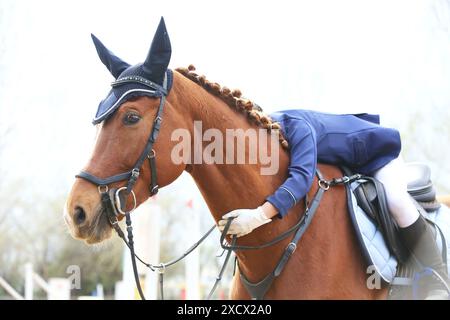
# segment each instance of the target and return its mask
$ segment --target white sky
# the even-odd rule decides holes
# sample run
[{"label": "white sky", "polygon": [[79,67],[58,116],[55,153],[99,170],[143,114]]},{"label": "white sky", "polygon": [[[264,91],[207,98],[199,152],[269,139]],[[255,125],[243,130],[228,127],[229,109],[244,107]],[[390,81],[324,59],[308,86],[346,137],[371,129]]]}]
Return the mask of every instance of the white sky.
[{"label": "white sky", "polygon": [[[164,16],[171,40],[173,51],[170,67],[186,66],[192,63],[209,78],[227,86],[240,88],[246,96],[257,102],[268,112],[291,108],[305,108],[337,113],[364,112],[381,113],[384,124],[402,129],[422,110],[432,108],[438,115],[445,116],[450,106],[450,4],[446,0],[308,1],[52,1],[47,0],[31,1],[1,0],[0,5],[0,127],[10,127],[11,133],[0,138],[6,145],[1,152],[0,165],[7,181],[24,180],[24,187],[39,193],[67,193],[75,175],[88,157],[95,132],[91,122],[99,101],[108,93],[111,76],[99,60],[89,34],[95,33],[109,49],[131,64],[144,60],[160,16]],[[176,185],[174,189],[193,190],[185,179]],[[431,132],[426,141],[435,141],[435,136],[448,142],[448,137]]]}]

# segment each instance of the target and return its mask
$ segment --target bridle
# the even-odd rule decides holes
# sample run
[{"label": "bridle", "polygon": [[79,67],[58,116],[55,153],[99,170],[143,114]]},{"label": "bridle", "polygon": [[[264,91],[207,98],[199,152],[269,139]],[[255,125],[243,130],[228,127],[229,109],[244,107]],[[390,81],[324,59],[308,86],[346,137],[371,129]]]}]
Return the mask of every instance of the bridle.
[{"label": "bridle", "polygon": [[[155,265],[144,262],[135,252],[130,213],[136,206],[136,198],[133,189],[140,174],[143,163],[148,158],[151,172],[150,191],[150,196],[155,195],[158,191],[156,163],[156,154],[153,147],[160,130],[165,101],[168,94],[168,76],[171,70],[167,70],[162,86],[139,76],[129,76],[118,79],[112,83],[113,87],[131,83],[136,83],[151,88],[154,92],[153,97],[159,97],[160,101],[150,134],[144,149],[136,163],[130,171],[104,178],[100,178],[85,171],[81,171],[76,177],[84,179],[96,185],[101,196],[102,205],[107,215],[109,222],[119,236],[123,240],[130,250],[134,275],[137,288],[142,300],[145,298],[141,287],[136,263],[136,259],[152,270],[159,272],[160,295],[163,300],[163,275],[166,268],[182,260],[199,246],[212,232],[216,228],[215,224],[193,245],[179,257],[168,262]],[[271,241],[261,245],[253,246],[236,245],[236,235],[231,238],[230,244],[226,244],[226,236],[232,221],[232,217],[228,221],[220,237],[221,246],[227,254],[213,286],[206,299],[211,298],[220,281],[230,259],[231,253],[237,250],[253,250],[262,249],[273,245],[285,239],[292,234],[294,235],[279,260],[274,270],[258,283],[251,283],[239,269],[240,277],[243,284],[253,299],[263,299],[275,278],[279,276],[289,259],[296,249],[299,242],[314,217],[323,195],[331,186],[349,183],[360,178],[361,175],[347,176],[329,181],[325,180],[318,169],[316,173],[318,177],[318,188],[310,203],[305,196],[305,211],[297,223]],[[126,219],[127,233],[127,239],[119,226],[117,216],[124,215]],[[129,212],[125,209],[127,197],[132,194],[134,202],[133,208]],[[108,185],[127,180],[126,187],[110,189]]]},{"label": "bridle", "polygon": [[[125,84],[136,83],[150,88],[155,91],[152,96],[161,98],[150,134],[148,138],[144,149],[136,163],[130,171],[105,178],[100,178],[83,170],[75,177],[84,179],[96,185],[101,196],[102,205],[106,212],[109,222],[130,249],[133,265],[133,269],[137,286],[142,299],[145,299],[140,284],[138,276],[134,250],[134,244],[131,223],[130,213],[136,206],[136,198],[133,189],[139,177],[143,163],[148,159],[151,173],[150,190],[150,196],[157,194],[158,190],[156,163],[156,153],[153,146],[159,134],[166,97],[168,94],[168,78],[171,70],[167,70],[162,86],[139,76],[128,76],[118,79],[111,84],[113,88]],[[128,242],[118,224],[118,215],[125,215],[128,235]],[[125,210],[126,200],[131,193],[134,201],[133,209],[130,212]],[[121,187],[117,189],[109,189],[108,185],[114,183],[118,182],[127,180],[126,187]]]},{"label": "bridle", "polygon": [[[123,84],[134,83],[142,84],[154,90],[154,97],[159,97],[160,101],[150,134],[144,149],[133,168],[130,171],[105,178],[99,178],[85,171],[82,171],[75,177],[82,178],[98,186],[99,192],[103,194],[108,191],[108,185],[112,183],[128,180],[126,187],[122,187],[116,191],[115,198],[120,198],[119,196],[121,191],[125,191],[127,195],[132,194],[134,195],[133,189],[140,174],[140,170],[146,158],[149,160],[151,173],[150,192],[150,196],[157,194],[159,186],[157,182],[156,159],[156,153],[153,147],[160,130],[165,101],[168,94],[167,86],[168,82],[168,76],[166,75],[162,86],[138,76],[132,76],[121,78],[112,83],[112,87],[123,85]],[[118,210],[122,212],[122,206],[118,206]],[[120,213],[125,214],[125,212]]]}]

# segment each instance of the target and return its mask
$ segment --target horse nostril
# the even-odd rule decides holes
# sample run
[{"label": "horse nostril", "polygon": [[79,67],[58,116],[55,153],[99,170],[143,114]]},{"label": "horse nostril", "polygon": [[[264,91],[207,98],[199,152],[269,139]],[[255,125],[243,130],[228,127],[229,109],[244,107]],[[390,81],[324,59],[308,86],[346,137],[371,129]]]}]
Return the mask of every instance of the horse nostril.
[{"label": "horse nostril", "polygon": [[82,224],[85,220],[86,219],[86,215],[84,209],[78,206],[75,208],[74,215],[74,222],[78,225]]}]

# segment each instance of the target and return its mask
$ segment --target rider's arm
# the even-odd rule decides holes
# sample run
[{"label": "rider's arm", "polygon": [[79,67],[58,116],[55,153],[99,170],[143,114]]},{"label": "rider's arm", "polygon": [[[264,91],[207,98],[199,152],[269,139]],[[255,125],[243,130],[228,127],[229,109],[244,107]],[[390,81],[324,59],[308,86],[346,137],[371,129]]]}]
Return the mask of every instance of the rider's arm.
[{"label": "rider's arm", "polygon": [[313,181],[317,163],[317,145],[315,131],[308,122],[302,119],[289,119],[284,122],[284,133],[286,138],[289,142],[290,148],[290,164],[288,168],[288,177],[282,185],[270,196],[266,199],[271,205],[264,203],[263,209],[267,217],[270,218],[275,216],[277,212],[279,217],[286,215],[289,209],[293,207],[298,201],[304,197],[310,188]]},{"label": "rider's arm", "polygon": [[308,191],[312,183],[315,172],[317,153],[315,133],[313,129],[306,121],[299,119],[289,119],[284,121],[285,136],[290,144],[290,164],[288,170],[288,177],[284,183],[272,194],[262,206],[254,209],[240,209],[234,210],[224,215],[218,223],[219,230],[222,232],[227,224],[227,219],[234,218],[228,230],[228,234],[232,235],[243,236],[249,233],[256,228],[270,222],[272,217],[276,215],[283,217],[288,211],[292,207],[296,204],[299,199],[303,198]]}]

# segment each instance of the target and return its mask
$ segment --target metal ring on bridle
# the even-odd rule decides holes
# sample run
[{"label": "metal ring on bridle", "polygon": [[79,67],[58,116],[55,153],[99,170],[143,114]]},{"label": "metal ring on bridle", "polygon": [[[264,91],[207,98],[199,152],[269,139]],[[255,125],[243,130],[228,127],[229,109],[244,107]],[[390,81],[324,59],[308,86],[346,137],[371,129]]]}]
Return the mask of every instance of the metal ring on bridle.
[{"label": "metal ring on bridle", "polygon": [[330,183],[328,181],[324,180],[319,180],[318,183],[319,187],[324,190],[327,191],[330,187]]},{"label": "metal ring on bridle", "polygon": [[[127,189],[126,187],[122,187],[118,189],[117,189],[115,193],[115,201],[117,205],[116,206],[118,212],[124,215],[127,213],[122,210],[122,208],[120,198],[120,192]],[[132,209],[129,211],[133,211],[136,208],[137,204],[135,193],[132,189],[130,193],[131,193],[133,197],[134,205]]]},{"label": "metal ring on bridle", "polygon": [[155,266],[154,266],[159,274],[164,274],[165,272],[166,267],[164,263],[159,264],[161,265]]},{"label": "metal ring on bridle", "polygon": [[[99,193],[107,193],[109,190],[108,186],[106,185],[99,185],[98,188]],[[103,188],[105,189],[102,189]]]},{"label": "metal ring on bridle", "polygon": [[149,158],[154,158],[156,155],[156,153],[154,149],[151,149],[150,153],[147,155],[147,158],[151,159]]}]

